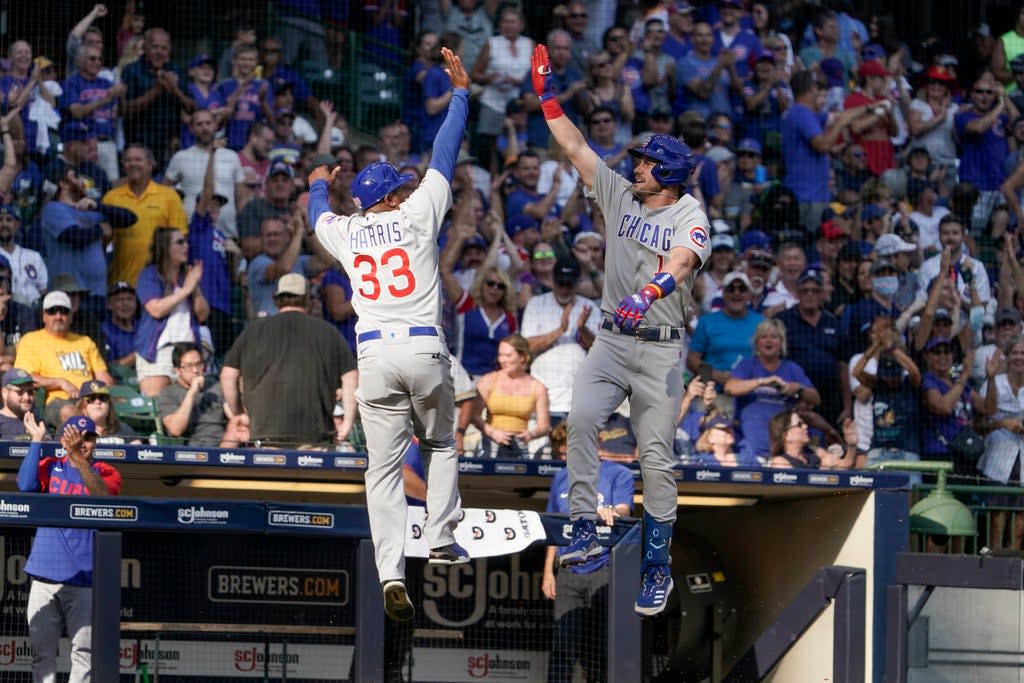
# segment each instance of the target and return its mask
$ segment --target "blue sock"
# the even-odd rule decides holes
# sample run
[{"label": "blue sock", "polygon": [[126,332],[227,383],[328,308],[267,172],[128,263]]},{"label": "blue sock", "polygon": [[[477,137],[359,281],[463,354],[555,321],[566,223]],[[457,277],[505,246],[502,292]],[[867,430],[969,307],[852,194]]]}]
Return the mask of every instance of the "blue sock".
[{"label": "blue sock", "polygon": [[645,509],[643,516],[643,535],[644,539],[641,569],[641,574],[651,565],[670,565],[670,550],[673,522],[659,522],[649,515]]}]

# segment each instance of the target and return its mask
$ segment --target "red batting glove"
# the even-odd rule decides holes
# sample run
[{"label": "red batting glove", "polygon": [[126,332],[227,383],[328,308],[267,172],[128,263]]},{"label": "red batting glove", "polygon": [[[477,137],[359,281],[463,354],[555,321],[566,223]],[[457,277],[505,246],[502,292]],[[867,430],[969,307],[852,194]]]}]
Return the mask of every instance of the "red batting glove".
[{"label": "red batting glove", "polygon": [[531,77],[534,89],[539,97],[542,111],[547,120],[558,118],[564,115],[557,98],[558,93],[555,89],[551,75],[552,71],[546,46],[539,44],[535,48],[531,60]]}]

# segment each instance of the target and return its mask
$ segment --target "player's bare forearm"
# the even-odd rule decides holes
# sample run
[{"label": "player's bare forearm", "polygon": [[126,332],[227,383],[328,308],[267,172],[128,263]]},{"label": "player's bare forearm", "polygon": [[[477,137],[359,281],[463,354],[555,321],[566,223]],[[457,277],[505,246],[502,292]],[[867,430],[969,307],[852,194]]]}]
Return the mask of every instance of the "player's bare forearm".
[{"label": "player's bare forearm", "polygon": [[676,247],[670,251],[669,258],[665,265],[662,272],[668,272],[678,282],[682,282],[692,274],[700,270],[701,264],[699,257],[695,252],[683,247]]},{"label": "player's bare forearm", "polygon": [[593,175],[596,167],[601,161],[595,152],[588,146],[584,137],[579,129],[568,117],[563,116],[556,119],[546,120],[552,135],[565,152],[567,157],[579,172],[581,179],[586,186],[593,186]]}]

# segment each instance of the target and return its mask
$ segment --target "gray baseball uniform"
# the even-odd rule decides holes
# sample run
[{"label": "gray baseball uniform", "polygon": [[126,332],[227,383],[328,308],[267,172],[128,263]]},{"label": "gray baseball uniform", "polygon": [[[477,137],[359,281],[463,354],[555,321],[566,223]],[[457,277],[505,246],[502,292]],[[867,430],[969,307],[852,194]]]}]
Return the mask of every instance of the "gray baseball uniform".
[{"label": "gray baseball uniform", "polygon": [[[644,486],[644,511],[660,522],[675,521],[677,488],[671,469],[675,462],[672,448],[679,408],[683,394],[684,329],[687,308],[693,304],[691,293],[696,270],[669,295],[654,302],[645,317],[642,328],[660,328],[664,341],[645,341],[602,328],[576,376],[568,421],[570,490],[570,505],[573,518],[596,518],[599,469],[598,428],[624,399],[629,397],[631,418],[638,443]],[[645,287],[656,273],[664,270],[672,248],[686,248],[696,253],[703,264],[710,254],[708,219],[696,199],[686,194],[671,206],[649,211],[632,193],[630,183],[600,162],[594,170],[593,189],[597,203],[606,218],[607,253],[602,303],[603,324],[610,322],[620,301]]]},{"label": "gray baseball uniform", "polygon": [[[440,291],[437,238],[445,214],[452,204],[451,186],[439,171],[429,168],[421,184],[397,210],[348,217],[324,212],[316,222],[316,235],[327,251],[340,260],[353,283],[352,303],[359,320],[356,325],[360,379],[357,397],[368,449],[367,504],[380,581],[404,580],[404,551],[407,508],[404,492],[402,470],[403,455],[414,432],[417,437],[428,475],[428,521],[424,532],[432,549],[452,544],[460,512],[460,499],[457,486],[458,470],[453,434],[455,408],[450,356],[441,331]],[[433,328],[436,334],[409,334]]]}]

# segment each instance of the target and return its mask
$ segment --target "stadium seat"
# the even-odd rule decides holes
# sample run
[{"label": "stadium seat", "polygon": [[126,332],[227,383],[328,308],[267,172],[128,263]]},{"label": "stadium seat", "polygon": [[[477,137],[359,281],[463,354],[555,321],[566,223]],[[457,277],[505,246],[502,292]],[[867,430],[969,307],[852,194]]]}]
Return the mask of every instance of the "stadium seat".
[{"label": "stadium seat", "polygon": [[166,436],[163,424],[158,411],[155,398],[142,395],[137,388],[125,385],[115,385],[108,388],[114,410],[117,417],[130,425],[144,436],[155,436],[159,439]]}]

